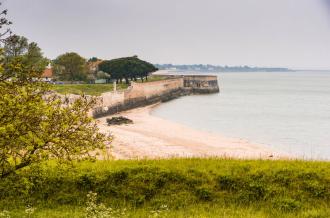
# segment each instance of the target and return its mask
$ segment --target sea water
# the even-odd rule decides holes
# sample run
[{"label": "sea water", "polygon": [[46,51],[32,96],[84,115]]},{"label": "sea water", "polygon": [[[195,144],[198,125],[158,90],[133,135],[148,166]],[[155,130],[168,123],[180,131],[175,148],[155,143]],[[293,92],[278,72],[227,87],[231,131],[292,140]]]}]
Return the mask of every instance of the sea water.
[{"label": "sea water", "polygon": [[197,129],[220,134],[224,136],[243,139],[270,147],[278,151],[282,151],[299,158],[310,159],[325,159],[330,160],[330,72],[322,71],[299,71],[295,72],[262,72],[230,73],[217,73],[221,92],[217,94],[187,96],[162,104],[153,111],[153,115],[184,124]]}]

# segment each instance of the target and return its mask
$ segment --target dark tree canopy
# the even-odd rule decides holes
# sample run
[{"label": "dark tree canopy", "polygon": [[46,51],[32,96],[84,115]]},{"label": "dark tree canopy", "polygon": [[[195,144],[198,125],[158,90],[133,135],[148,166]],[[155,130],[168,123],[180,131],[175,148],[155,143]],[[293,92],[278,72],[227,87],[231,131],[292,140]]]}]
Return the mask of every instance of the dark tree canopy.
[{"label": "dark tree canopy", "polygon": [[158,69],[151,64],[151,63],[141,60],[136,56],[132,56],[134,57],[129,57],[121,58],[110,60],[103,61],[99,66],[99,70],[110,74],[113,79],[116,79],[117,82],[123,80],[121,79],[125,79],[126,83],[129,83],[129,79],[134,80],[135,80],[139,77],[143,82],[144,77],[147,80],[149,74],[158,70]]},{"label": "dark tree canopy", "polygon": [[100,59],[97,58],[97,57],[93,57],[89,59],[88,62],[96,62],[100,60]]},{"label": "dark tree canopy", "polygon": [[71,53],[66,53],[59,56],[54,60],[54,72],[56,77],[61,80],[74,81],[81,81],[86,80],[87,76],[87,69],[86,60],[78,54],[73,52],[69,52]]}]

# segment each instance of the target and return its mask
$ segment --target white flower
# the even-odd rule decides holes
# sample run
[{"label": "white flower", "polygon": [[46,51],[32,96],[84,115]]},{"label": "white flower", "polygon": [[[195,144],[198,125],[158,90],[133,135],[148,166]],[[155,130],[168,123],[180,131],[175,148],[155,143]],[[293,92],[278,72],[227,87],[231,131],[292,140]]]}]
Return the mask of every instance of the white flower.
[{"label": "white flower", "polygon": [[0,212],[0,218],[10,218],[10,214],[9,211],[5,210],[1,211]]}]

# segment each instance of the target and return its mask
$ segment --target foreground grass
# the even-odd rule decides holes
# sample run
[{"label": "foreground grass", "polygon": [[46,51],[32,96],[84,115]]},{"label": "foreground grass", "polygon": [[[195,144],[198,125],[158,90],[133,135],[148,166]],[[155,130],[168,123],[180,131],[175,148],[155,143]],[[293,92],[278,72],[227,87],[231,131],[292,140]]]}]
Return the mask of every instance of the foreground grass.
[{"label": "foreground grass", "polygon": [[[212,159],[171,159],[167,160],[119,161],[98,161],[94,163],[86,162],[79,163],[74,166],[59,167],[53,163],[49,163],[19,172],[19,174],[0,181],[0,211],[9,210],[12,217],[25,217],[24,209],[26,205],[31,205],[36,208],[33,217],[85,217],[86,195],[90,190],[98,194],[98,202],[114,209],[121,210],[126,207],[125,217],[151,217],[156,215],[160,217],[283,217],[317,217],[321,218],[330,217],[330,163],[324,162],[282,161],[267,161],[257,160],[253,161]],[[164,204],[168,209],[164,210]]]},{"label": "foreground grass", "polygon": [[[57,92],[63,94],[82,94],[98,96],[105,92],[113,91],[113,84],[63,84],[59,85],[52,85],[52,89]],[[118,90],[125,89],[128,87],[126,84],[118,84],[117,87]]]}]

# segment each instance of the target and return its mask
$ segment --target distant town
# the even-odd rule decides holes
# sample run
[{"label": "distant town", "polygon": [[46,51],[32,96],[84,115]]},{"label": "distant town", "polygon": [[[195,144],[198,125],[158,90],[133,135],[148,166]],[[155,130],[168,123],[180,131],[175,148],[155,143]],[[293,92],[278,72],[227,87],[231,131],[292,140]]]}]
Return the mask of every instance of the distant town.
[{"label": "distant town", "polygon": [[163,64],[155,64],[156,67],[161,70],[185,71],[215,72],[286,72],[293,71],[293,70],[286,68],[270,68],[260,67],[240,66],[226,66],[208,65],[210,64],[204,65],[200,64],[190,65],[183,65]]}]

